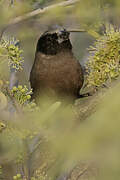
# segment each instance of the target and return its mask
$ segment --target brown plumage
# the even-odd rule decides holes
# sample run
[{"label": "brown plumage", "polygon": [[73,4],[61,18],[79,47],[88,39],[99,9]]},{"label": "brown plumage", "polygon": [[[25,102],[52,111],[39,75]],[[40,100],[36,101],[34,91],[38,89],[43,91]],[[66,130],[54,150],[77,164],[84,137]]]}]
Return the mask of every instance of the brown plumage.
[{"label": "brown plumage", "polygon": [[37,99],[39,95],[41,97],[45,95],[49,96],[58,97],[62,99],[68,98],[73,99],[77,99],[75,98],[79,97],[79,92],[83,84],[84,79],[83,74],[82,68],[78,61],[77,61],[73,55],[72,50],[72,46],[69,37],[69,32],[62,28],[62,29],[57,30],[49,32],[48,31],[43,34],[39,39],[37,45],[34,63],[30,74],[30,80],[31,86],[33,89],[33,98]]}]

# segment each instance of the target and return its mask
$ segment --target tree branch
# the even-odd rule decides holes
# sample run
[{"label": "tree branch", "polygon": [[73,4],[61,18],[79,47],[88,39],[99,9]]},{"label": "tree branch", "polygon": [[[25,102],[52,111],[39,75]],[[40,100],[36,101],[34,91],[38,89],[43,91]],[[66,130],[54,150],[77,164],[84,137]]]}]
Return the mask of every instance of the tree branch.
[{"label": "tree branch", "polygon": [[65,1],[55,4],[48,6],[44,8],[40,8],[31,12],[28,13],[21,16],[19,16],[11,20],[10,21],[8,24],[8,26],[13,25],[20,22],[28,19],[37,15],[44,13],[49,10],[59,7],[63,7],[72,5],[80,1],[81,0],[68,0],[66,1]]}]

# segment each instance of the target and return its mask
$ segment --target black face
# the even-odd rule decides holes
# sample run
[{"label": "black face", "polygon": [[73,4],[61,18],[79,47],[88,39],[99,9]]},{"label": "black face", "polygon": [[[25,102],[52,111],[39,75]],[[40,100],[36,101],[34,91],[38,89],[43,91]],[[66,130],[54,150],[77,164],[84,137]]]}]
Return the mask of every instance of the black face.
[{"label": "black face", "polygon": [[48,31],[43,34],[38,41],[37,48],[37,53],[38,51],[48,55],[54,55],[60,52],[66,50],[64,49],[68,49],[71,50],[72,48],[71,41],[70,43],[69,37],[70,33],[66,30],[64,28],[58,29],[52,31]]}]

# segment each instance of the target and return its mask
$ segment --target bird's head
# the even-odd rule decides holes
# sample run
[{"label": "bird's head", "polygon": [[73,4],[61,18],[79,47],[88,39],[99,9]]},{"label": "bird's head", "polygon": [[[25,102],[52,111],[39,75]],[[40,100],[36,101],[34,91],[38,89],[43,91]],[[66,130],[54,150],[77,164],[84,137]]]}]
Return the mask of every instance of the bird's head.
[{"label": "bird's head", "polygon": [[65,41],[69,40],[70,33],[64,28],[59,28],[61,29],[57,29],[56,32],[58,38],[58,42],[59,44]]},{"label": "bird's head", "polygon": [[62,51],[69,50],[73,49],[72,48],[72,46],[69,38],[70,34],[66,29],[61,27],[62,28],[58,27],[60,28],[52,29],[51,29],[42,34],[42,35],[39,39],[37,45],[37,53],[38,51],[48,55],[54,55]]}]

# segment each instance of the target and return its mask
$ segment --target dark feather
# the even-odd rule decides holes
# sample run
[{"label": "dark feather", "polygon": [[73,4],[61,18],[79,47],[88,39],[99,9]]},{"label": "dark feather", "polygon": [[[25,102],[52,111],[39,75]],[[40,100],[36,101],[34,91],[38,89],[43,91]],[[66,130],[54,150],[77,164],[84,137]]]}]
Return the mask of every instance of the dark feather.
[{"label": "dark feather", "polygon": [[35,58],[33,66],[30,75],[30,80],[31,86],[33,89],[33,96],[36,100],[39,96],[43,96],[48,93],[50,95],[56,97],[56,96],[62,99],[66,98],[75,99],[79,96],[79,92],[82,86],[83,86],[84,78],[82,68],[80,64],[75,58],[72,52],[72,46],[69,37],[69,32],[68,32],[64,29],[59,32],[58,30],[53,32],[54,33],[45,32],[39,39],[37,44]]}]

